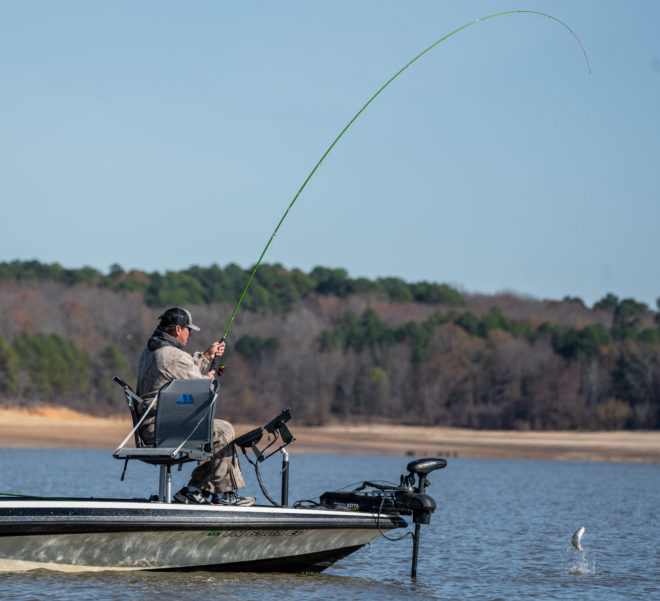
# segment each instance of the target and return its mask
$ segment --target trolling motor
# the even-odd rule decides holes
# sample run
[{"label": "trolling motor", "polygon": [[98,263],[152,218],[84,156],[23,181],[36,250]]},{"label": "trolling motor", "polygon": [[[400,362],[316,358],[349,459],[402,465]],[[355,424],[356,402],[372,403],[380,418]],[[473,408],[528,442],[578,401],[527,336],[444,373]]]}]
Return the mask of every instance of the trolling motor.
[{"label": "trolling motor", "polygon": [[[263,427],[258,427],[235,439],[234,444],[239,447],[247,459],[254,467],[261,490],[267,499],[275,506],[288,506],[289,471],[289,457],[285,447],[296,440],[286,425],[291,418],[291,413],[288,407]],[[262,481],[259,469],[259,464],[278,452],[283,454],[282,465],[282,499],[281,503],[276,502],[267,491]],[[264,430],[268,433],[268,444],[260,450],[257,445],[262,439]],[[251,449],[254,454],[256,461],[252,461],[247,453],[247,449]],[[276,444],[278,440],[282,441],[277,448],[268,453],[269,449]]]},{"label": "trolling motor", "polygon": [[436,509],[435,501],[425,493],[425,488],[431,484],[426,477],[432,471],[445,468],[448,462],[442,458],[427,458],[410,462],[407,467],[409,474],[401,477],[402,485],[406,479],[413,486],[416,474],[418,478],[418,486],[414,488],[414,492],[401,493],[399,500],[405,506],[411,509],[415,526],[415,531],[413,537],[413,550],[411,570],[411,578],[416,578],[420,533],[420,524],[429,524],[431,515]]},{"label": "trolling motor", "polygon": [[[413,548],[411,572],[411,577],[416,578],[420,535],[420,524],[430,524],[431,514],[436,510],[436,504],[433,498],[426,494],[426,487],[430,485],[427,475],[433,471],[447,467],[447,461],[442,458],[426,458],[412,461],[407,465],[408,474],[400,476],[400,486],[384,485],[366,481],[359,487],[352,491],[337,491],[324,493],[319,500],[321,504],[334,509],[348,509],[369,512],[378,514],[395,512],[401,515],[411,515],[415,526],[413,537]],[[375,489],[380,492],[367,491],[367,489]],[[417,486],[415,486],[416,475],[418,479]]]}]

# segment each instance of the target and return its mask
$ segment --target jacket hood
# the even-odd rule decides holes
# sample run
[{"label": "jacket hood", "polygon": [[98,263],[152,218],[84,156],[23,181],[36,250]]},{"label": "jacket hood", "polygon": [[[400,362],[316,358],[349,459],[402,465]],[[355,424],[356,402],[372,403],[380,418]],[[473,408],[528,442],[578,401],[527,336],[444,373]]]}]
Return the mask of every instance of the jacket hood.
[{"label": "jacket hood", "polygon": [[183,349],[183,345],[178,340],[162,330],[157,328],[147,342],[147,347],[152,352],[167,346],[172,346],[179,349]]}]

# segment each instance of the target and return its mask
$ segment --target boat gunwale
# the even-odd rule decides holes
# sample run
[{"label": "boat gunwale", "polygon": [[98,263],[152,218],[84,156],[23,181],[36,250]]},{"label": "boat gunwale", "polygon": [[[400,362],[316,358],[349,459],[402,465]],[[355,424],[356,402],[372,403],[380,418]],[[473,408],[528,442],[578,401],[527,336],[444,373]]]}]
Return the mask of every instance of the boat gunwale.
[{"label": "boat gunwale", "polygon": [[13,500],[0,502],[0,537],[63,533],[95,533],[104,532],[197,530],[202,531],[225,530],[304,530],[327,529],[378,529],[382,531],[407,527],[408,523],[397,513],[372,513],[347,510],[260,506],[240,507],[205,505],[170,504],[155,502],[76,500],[51,501],[41,499]]}]

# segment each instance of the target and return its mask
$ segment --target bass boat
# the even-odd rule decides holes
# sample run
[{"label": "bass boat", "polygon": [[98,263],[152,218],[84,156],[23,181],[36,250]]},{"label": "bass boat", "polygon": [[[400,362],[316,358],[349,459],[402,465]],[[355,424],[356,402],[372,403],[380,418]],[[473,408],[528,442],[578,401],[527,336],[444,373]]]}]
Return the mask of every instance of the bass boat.
[{"label": "bass boat", "polygon": [[[0,499],[0,572],[45,569],[64,571],[121,570],[191,570],[319,572],[387,532],[409,526],[403,516],[411,516],[414,526],[411,576],[415,576],[421,524],[428,524],[436,505],[426,491],[428,473],[446,466],[444,458],[411,460],[398,485],[387,485],[366,481],[356,489],[324,492],[317,500],[288,504],[289,456],[285,448],[295,440],[286,424],[291,416],[288,408],[262,428],[254,429],[233,441],[254,467],[262,491],[272,505],[255,505],[247,507],[172,503],[170,468],[187,461],[199,460],[211,455],[213,414],[218,393],[217,380],[174,380],[160,391],[156,414],[156,432],[154,446],[143,445],[138,433],[141,423],[139,405],[144,403],[122,379],[114,378],[122,385],[135,427],[113,456],[126,462],[136,459],[160,466],[159,494],[145,499],[48,498],[14,495]],[[259,471],[259,464],[279,451],[282,456],[282,502],[275,501],[263,484]],[[134,436],[135,448],[123,446]],[[259,447],[266,432],[266,445]]]}]

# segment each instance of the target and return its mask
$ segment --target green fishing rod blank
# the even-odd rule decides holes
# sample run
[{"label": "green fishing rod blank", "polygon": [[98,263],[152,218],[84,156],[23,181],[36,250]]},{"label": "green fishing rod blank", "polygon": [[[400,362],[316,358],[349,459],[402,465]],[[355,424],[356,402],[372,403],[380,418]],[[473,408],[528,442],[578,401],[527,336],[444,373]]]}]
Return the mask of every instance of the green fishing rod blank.
[{"label": "green fishing rod blank", "polygon": [[306,186],[328,155],[346,132],[356,120],[379,95],[402,73],[423,56],[441,43],[457,33],[477,23],[501,16],[515,14],[531,14],[546,17],[565,27],[577,41],[582,50],[587,64],[588,72],[592,73],[587,53],[580,39],[568,25],[559,19],[547,13],[529,10],[513,10],[495,13],[472,21],[461,26],[439,39],[417,55],[400,69],[376,91],[340,132],[320,158],[306,178],[288,206],[275,228],[257,261],[238,300],[222,337],[225,341],[240,306],[253,279],[262,261],[272,242],[291,209]]}]

